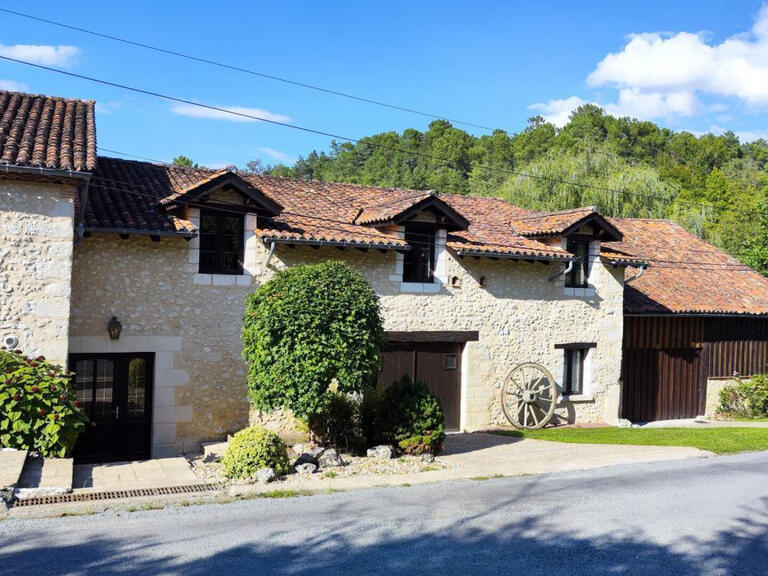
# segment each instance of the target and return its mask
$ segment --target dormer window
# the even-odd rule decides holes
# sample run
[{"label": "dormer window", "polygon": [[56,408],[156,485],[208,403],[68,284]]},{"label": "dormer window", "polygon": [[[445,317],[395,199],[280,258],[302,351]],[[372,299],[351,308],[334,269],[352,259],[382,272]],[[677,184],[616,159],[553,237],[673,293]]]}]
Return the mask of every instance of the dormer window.
[{"label": "dormer window", "polygon": [[200,209],[199,246],[199,272],[205,274],[216,274],[239,275],[243,274],[244,242],[244,214],[235,214],[220,210]]},{"label": "dormer window", "polygon": [[589,274],[589,240],[583,239],[568,239],[567,244],[567,250],[579,259],[573,263],[573,267],[566,277],[566,287],[587,287]]},{"label": "dormer window", "polygon": [[405,241],[410,245],[410,249],[403,256],[403,281],[413,283],[432,283],[434,279],[435,259],[435,227],[413,224],[407,224],[404,231]]}]

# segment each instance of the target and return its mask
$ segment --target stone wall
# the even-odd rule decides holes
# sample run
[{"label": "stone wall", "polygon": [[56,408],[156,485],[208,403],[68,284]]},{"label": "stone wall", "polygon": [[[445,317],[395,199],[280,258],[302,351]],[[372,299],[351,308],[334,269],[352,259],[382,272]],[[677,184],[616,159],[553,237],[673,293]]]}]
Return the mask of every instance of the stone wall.
[{"label": "stone wall", "polygon": [[717,416],[717,411],[719,404],[719,393],[724,387],[735,384],[737,382],[732,379],[709,379],[707,382],[707,386],[705,412],[705,416],[709,418],[713,418]]},{"label": "stone wall", "polygon": [[[268,269],[263,268],[268,249],[247,231],[245,278],[197,274],[197,242],[167,237],[156,243],[143,236],[121,240],[115,235],[93,235],[77,247],[74,260],[72,337],[77,338],[79,351],[113,345],[106,337],[106,324],[113,314],[123,322],[123,338],[130,338],[137,351],[155,352],[159,343],[178,338],[178,349],[167,354],[155,370],[155,410],[166,408],[154,425],[153,456],[194,449],[200,441],[219,439],[248,423],[245,370],[240,354],[240,326],[246,295],[284,266],[341,258],[360,270],[380,296],[386,330],[478,330],[480,341],[467,343],[463,354],[462,429],[473,430],[504,422],[499,403],[500,388],[509,371],[520,362],[533,361],[545,365],[560,384],[563,378],[563,351],[553,347],[560,342],[597,342],[597,346],[588,353],[584,395],[564,402],[558,412],[567,421],[615,421],[618,415],[622,325],[623,269],[608,269],[595,259],[589,283],[595,286],[594,295],[577,297],[566,293],[563,276],[549,280],[564,265],[483,259],[460,259],[446,250],[441,282],[434,293],[404,293],[398,275],[396,253],[347,249],[278,246]],[[461,287],[451,288],[445,279],[456,277]],[[251,216],[245,226],[254,224]]]},{"label": "stone wall", "polygon": [[7,341],[18,339],[18,347],[30,356],[43,355],[52,362],[66,365],[67,359],[74,229],[74,203],[75,187],[61,184],[43,184],[4,180],[0,184],[0,343],[7,345]]}]

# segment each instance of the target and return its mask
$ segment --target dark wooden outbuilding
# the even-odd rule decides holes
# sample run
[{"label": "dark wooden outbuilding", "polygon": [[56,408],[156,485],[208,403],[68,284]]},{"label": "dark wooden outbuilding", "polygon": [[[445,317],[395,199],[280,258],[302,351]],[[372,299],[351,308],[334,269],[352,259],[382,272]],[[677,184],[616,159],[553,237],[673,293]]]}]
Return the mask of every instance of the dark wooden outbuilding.
[{"label": "dark wooden outbuilding", "polygon": [[704,414],[708,380],[730,379],[736,374],[745,377],[768,370],[768,317],[724,316],[669,316],[625,316],[622,373],[623,387],[622,416],[632,421],[689,418]]}]

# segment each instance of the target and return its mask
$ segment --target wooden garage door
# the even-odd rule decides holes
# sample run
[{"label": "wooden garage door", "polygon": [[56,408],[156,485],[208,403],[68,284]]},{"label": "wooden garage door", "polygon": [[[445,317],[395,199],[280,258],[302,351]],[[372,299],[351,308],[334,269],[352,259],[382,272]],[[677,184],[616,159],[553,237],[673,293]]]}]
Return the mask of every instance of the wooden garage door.
[{"label": "wooden garage door", "polygon": [[382,368],[379,374],[378,383],[379,387],[386,387],[406,375],[427,385],[432,393],[439,398],[445,415],[445,430],[458,430],[460,425],[461,361],[461,352],[463,344],[451,342],[428,343],[424,342],[395,342],[388,345],[382,356]]},{"label": "wooden garage door", "polygon": [[663,349],[624,349],[623,354],[623,417],[635,422],[672,419],[691,418],[703,413],[705,396],[702,392],[702,385],[706,386],[706,375],[702,373],[702,350],[693,348]]}]

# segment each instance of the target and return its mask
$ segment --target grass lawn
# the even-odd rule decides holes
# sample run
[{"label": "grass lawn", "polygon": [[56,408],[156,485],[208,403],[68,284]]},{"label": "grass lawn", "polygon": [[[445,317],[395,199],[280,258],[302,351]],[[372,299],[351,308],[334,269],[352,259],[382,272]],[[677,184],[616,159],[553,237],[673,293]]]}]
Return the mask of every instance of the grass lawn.
[{"label": "grass lawn", "polygon": [[741,422],[768,422],[768,417],[747,418],[745,417],[734,417],[732,418],[728,418],[725,420],[731,420]]},{"label": "grass lawn", "polygon": [[722,428],[700,429],[674,428],[637,429],[609,428],[563,428],[538,430],[514,430],[494,431],[493,433],[517,437],[571,443],[670,446],[682,446],[693,447],[719,454],[730,454],[749,451],[768,450],[768,428]]}]

